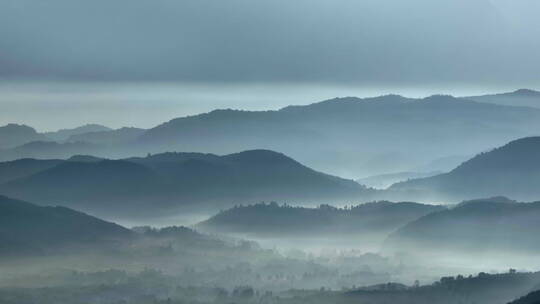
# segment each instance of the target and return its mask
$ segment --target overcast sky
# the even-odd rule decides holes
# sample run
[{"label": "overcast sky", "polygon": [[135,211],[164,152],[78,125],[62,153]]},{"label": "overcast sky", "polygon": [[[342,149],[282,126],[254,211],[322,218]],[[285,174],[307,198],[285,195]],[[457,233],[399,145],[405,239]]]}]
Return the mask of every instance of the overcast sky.
[{"label": "overcast sky", "polygon": [[[5,83],[0,87],[1,123],[22,122],[48,129],[77,124],[76,119],[120,125],[148,126],[176,115],[192,114],[217,107],[237,107],[249,109],[277,108],[288,103],[307,103],[338,95],[416,92],[433,93],[433,88],[450,88],[439,93],[469,93],[455,88],[475,88],[473,92],[496,91],[524,87],[540,89],[540,1],[534,0],[184,0],[0,0],[0,79]],[[33,121],[43,113],[53,109],[63,110],[63,119]],[[59,87],[8,85],[14,82],[30,81],[64,83]],[[108,83],[94,88],[78,84],[66,93],[65,83]],[[143,89],[128,89],[124,83],[145,82]],[[153,119],[147,119],[149,107],[160,106]],[[272,94],[279,85],[286,85],[287,90]],[[139,111],[134,114],[119,116],[119,111]],[[151,90],[147,83],[158,83]],[[110,117],[103,114],[115,110]]]},{"label": "overcast sky", "polygon": [[481,82],[524,82],[538,79],[540,44],[540,0],[308,0],[78,0],[0,0],[0,73],[3,78],[22,78],[96,80],[173,80],[207,82],[351,82],[356,83]]}]

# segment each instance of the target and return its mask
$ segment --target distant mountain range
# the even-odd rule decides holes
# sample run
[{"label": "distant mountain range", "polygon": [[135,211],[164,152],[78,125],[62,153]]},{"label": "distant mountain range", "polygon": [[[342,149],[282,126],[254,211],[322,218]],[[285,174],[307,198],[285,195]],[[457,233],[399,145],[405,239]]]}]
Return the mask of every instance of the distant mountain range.
[{"label": "distant mountain range", "polygon": [[523,253],[536,254],[540,248],[537,225],[540,221],[540,202],[528,203],[520,203],[501,197],[495,198],[466,201],[453,208],[432,213],[411,222],[398,230],[390,236],[386,242],[386,250],[393,252],[408,252],[415,255],[428,254],[447,256],[459,253],[471,254],[498,253]]},{"label": "distant mountain range", "polygon": [[430,160],[453,155],[470,155],[523,136],[535,135],[540,126],[540,110],[481,103],[445,96],[433,96],[423,99],[413,99],[392,95],[373,98],[338,98],[305,106],[290,106],[277,111],[253,112],[229,110],[218,110],[205,114],[175,119],[147,131],[137,141],[139,147],[147,147],[153,151],[174,150],[205,151],[219,153],[256,148],[263,148],[279,151],[298,159],[310,166],[339,175],[354,175],[396,171],[422,165]]},{"label": "distant mountain range", "polygon": [[112,129],[102,125],[96,124],[88,124],[86,125],[69,129],[63,129],[56,131],[43,133],[44,136],[50,140],[60,142],[66,141],[71,137],[88,133],[113,131]]},{"label": "distant mountain range", "polygon": [[109,160],[86,156],[77,156],[69,160],[21,160],[0,164],[0,168],[4,167],[10,169],[1,173],[0,193],[13,197],[46,204],[57,204],[72,207],[96,214],[123,217],[139,216],[144,217],[168,214],[173,211],[188,210],[207,211],[213,213],[222,208],[227,208],[239,203],[276,200],[299,203],[314,203],[346,201],[370,196],[375,192],[354,182],[315,171],[282,154],[265,150],[254,150],[222,156],[196,153],[168,153],[152,155],[142,158],[131,158],[119,160]]},{"label": "distant mountain range", "polygon": [[[344,176],[366,176],[392,172],[415,171],[431,161],[461,155],[472,155],[518,138],[535,135],[540,128],[540,109],[475,102],[469,99],[438,95],[420,99],[414,99],[393,95],[372,98],[338,98],[304,106],[290,106],[277,111],[259,111],[217,110],[203,114],[178,118],[147,130],[129,128],[114,130],[104,129],[68,135],[34,134],[35,138],[29,137],[18,143],[26,146],[13,148],[14,143],[1,145],[0,160],[12,160],[20,158],[67,158],[75,154],[89,154],[102,157],[124,158],[129,156],[170,151],[198,151],[208,153],[226,154],[244,150],[265,149],[280,151],[316,169]],[[48,141],[53,137],[58,139],[60,145],[52,149],[50,144],[28,144],[31,140]],[[521,96],[530,91],[521,90],[510,94]],[[488,95],[483,101],[491,102]],[[427,171],[440,170],[429,167]],[[0,143],[5,141],[0,135]]]},{"label": "distant mountain range", "polygon": [[102,131],[88,132],[80,134],[71,135],[67,140],[69,142],[84,142],[93,144],[106,145],[110,145],[125,144],[134,141],[137,137],[141,135],[146,131],[145,129],[124,127],[119,129],[113,130],[106,130]]},{"label": "distant mountain range", "polygon": [[530,137],[513,141],[499,148],[480,154],[459,166],[451,172],[430,177],[410,180],[392,185],[387,193],[389,197],[398,197],[402,199],[441,201],[457,201],[479,197],[486,197],[498,195],[502,195],[525,201],[540,199],[540,137]]},{"label": "distant mountain range", "polygon": [[27,158],[44,159],[66,159],[74,155],[82,154],[98,154],[103,151],[103,147],[97,145],[84,142],[66,142],[60,143],[52,141],[33,141],[14,148],[0,151],[0,160],[4,161],[7,160],[14,160]]},{"label": "distant mountain range", "polygon": [[319,238],[325,236],[332,236],[336,238],[344,236],[359,235],[375,237],[385,237],[396,229],[420,217],[435,211],[445,210],[443,206],[426,205],[414,203],[407,203],[375,202],[344,208],[338,208],[326,205],[322,205],[316,208],[295,207],[273,203],[268,204],[262,203],[245,206],[239,206],[222,212],[196,225],[196,229],[207,232],[216,233],[234,233],[257,237],[267,236],[284,238],[293,237]]},{"label": "distant mountain range", "polygon": [[467,99],[476,101],[481,102],[497,104],[511,106],[522,106],[527,107],[540,108],[540,92],[538,91],[527,89],[520,89],[513,92],[487,95],[466,97],[464,98]]},{"label": "distant mountain range", "polygon": [[0,127],[0,149],[7,149],[16,147],[30,142],[35,141],[45,140],[46,138],[43,134],[39,134],[36,130],[28,126],[15,124],[10,124]]},{"label": "distant mountain range", "polygon": [[64,207],[42,207],[29,203],[0,196],[0,255],[11,255],[30,254],[35,255],[56,253],[71,249],[86,250],[95,250],[102,247],[113,246],[117,243],[127,241],[135,234],[131,231],[122,227]]}]

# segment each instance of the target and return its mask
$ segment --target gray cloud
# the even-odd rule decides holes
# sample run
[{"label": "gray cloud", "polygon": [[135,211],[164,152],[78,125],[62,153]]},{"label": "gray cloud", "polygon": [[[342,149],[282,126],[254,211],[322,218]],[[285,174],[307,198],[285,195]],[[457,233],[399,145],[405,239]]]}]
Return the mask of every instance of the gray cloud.
[{"label": "gray cloud", "polygon": [[50,0],[46,1],[24,0],[0,0],[0,77],[90,80],[161,80],[235,82],[258,81],[281,82],[417,83],[422,82],[483,82],[487,83],[532,82],[538,80],[540,42],[536,38],[540,27],[536,17],[540,11],[539,5],[529,0],[437,0],[362,0],[232,0],[222,1],[200,0]]}]

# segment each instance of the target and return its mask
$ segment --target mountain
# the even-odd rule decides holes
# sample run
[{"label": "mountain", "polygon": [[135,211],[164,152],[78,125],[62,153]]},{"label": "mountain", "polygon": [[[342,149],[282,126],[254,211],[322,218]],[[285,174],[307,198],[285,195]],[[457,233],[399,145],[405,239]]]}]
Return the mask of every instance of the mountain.
[{"label": "mountain", "polygon": [[0,195],[0,255],[21,254],[43,254],[57,252],[69,248],[96,248],[100,245],[109,245],[120,241],[127,240],[134,234],[129,230],[122,227],[64,207],[42,207],[26,202],[12,199]]},{"label": "mountain", "polygon": [[312,167],[343,176],[373,175],[387,172],[404,171],[423,165],[431,160],[456,155],[471,155],[516,138],[534,135],[536,130],[540,128],[540,110],[482,103],[446,96],[437,95],[422,99],[414,99],[393,95],[372,98],[337,98],[305,106],[290,106],[277,111],[261,111],[257,112],[230,110],[218,110],[199,115],[177,118],[149,130],[137,139],[137,144],[150,152],[179,149],[217,153],[229,153],[234,151],[258,148],[280,151]]},{"label": "mountain", "polygon": [[119,160],[100,160],[95,158],[77,157],[31,175],[12,180],[0,185],[0,193],[45,204],[63,204],[96,214],[124,216],[122,217],[161,215],[180,210],[207,210],[213,213],[224,207],[229,207],[237,203],[274,200],[309,203],[315,203],[325,201],[345,201],[371,195],[373,191],[354,182],[315,171],[282,154],[265,150],[254,150],[222,156],[196,153],[168,153],[152,155],[142,158],[131,158]]},{"label": "mountain", "polygon": [[481,102],[497,104],[501,105],[514,106],[522,106],[527,107],[540,108],[540,92],[538,91],[527,89],[520,89],[513,92],[504,93],[478,96],[464,97],[467,99],[476,101]]},{"label": "mountain", "polygon": [[357,182],[368,187],[379,189],[384,189],[396,183],[413,179],[423,178],[441,174],[444,172],[436,171],[431,172],[403,172],[384,174],[372,176],[365,177],[357,180]]},{"label": "mountain", "polygon": [[33,141],[46,140],[46,138],[44,135],[40,134],[34,129],[28,126],[24,125],[13,124],[9,124],[4,126],[0,127],[0,149],[6,149],[11,148],[25,144]]},{"label": "mountain", "polygon": [[30,176],[44,170],[49,169],[54,167],[63,162],[60,160],[47,160],[25,159],[20,159],[18,160],[0,163],[0,184],[13,180],[25,177]]},{"label": "mountain", "polygon": [[386,235],[409,222],[432,212],[443,210],[443,206],[426,205],[406,202],[398,203],[384,202],[380,201],[353,206],[349,208],[339,208],[323,205],[316,208],[295,207],[273,203],[268,204],[262,203],[245,206],[238,206],[224,211],[196,225],[197,229],[214,233],[236,233],[254,236],[275,236],[283,238],[298,236],[318,238],[325,235],[336,237],[344,235],[366,234]]},{"label": "mountain", "polygon": [[139,136],[143,134],[146,130],[138,128],[131,128],[125,127],[120,129],[112,130],[97,131],[85,133],[72,135],[66,140],[69,142],[85,142],[95,144],[107,145],[128,143],[134,140]]},{"label": "mountain", "polygon": [[89,155],[75,155],[66,160],[73,162],[99,162],[105,160],[105,158],[102,158]]},{"label": "mountain", "polygon": [[459,166],[450,172],[431,177],[412,180],[395,184],[389,188],[390,197],[404,197],[408,199],[429,200],[443,200],[456,201],[478,197],[486,197],[498,195],[503,195],[526,201],[540,199],[540,137],[530,137],[513,141],[501,147],[485,153],[480,154]]},{"label": "mountain", "polygon": [[33,141],[13,148],[0,151],[0,160],[6,161],[9,160],[14,160],[24,158],[49,159],[65,159],[78,154],[95,154],[103,152],[103,147],[88,143],[81,142],[59,143],[51,141]]},{"label": "mountain", "polygon": [[[473,155],[517,138],[536,135],[535,130],[540,129],[540,109],[505,106],[438,95],[420,99],[414,99],[393,95],[371,98],[337,98],[303,106],[289,106],[276,111],[244,111],[227,109],[191,116],[177,118],[152,128],[137,136],[138,130],[120,130],[89,135],[74,136],[72,140],[88,141],[101,144],[72,151],[70,146],[60,147],[55,152],[47,154],[47,158],[66,158],[76,154],[83,154],[111,158],[123,158],[136,155],[141,156],[151,153],[162,153],[166,151],[190,151],[219,154],[227,154],[245,150],[264,149],[282,152],[310,167],[337,175],[350,177],[375,175],[391,172],[414,171],[432,161],[459,155]],[[41,157],[39,148],[35,149],[31,153],[14,150],[0,151],[0,160],[10,160],[27,157]],[[425,171],[440,171],[433,168]]]},{"label": "mountain", "polygon": [[501,197],[487,199],[481,199],[463,202],[453,208],[432,213],[411,222],[398,230],[390,236],[386,242],[386,250],[397,252],[407,252],[419,255],[423,253],[446,256],[459,253],[474,255],[491,254],[492,259],[502,253],[510,256],[514,253],[529,254],[535,254],[540,248],[538,240],[537,224],[540,220],[540,202],[528,203],[520,203]]},{"label": "mountain", "polygon": [[63,129],[56,131],[43,133],[46,137],[54,141],[62,142],[68,140],[72,136],[74,136],[86,133],[97,132],[109,131],[113,129],[97,124],[86,124],[86,125],[74,128],[68,129]]}]

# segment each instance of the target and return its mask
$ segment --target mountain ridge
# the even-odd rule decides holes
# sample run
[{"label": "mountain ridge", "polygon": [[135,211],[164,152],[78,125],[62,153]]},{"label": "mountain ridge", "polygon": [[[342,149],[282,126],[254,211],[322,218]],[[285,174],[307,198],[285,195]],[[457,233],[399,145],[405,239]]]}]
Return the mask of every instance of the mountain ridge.
[{"label": "mountain ridge", "polygon": [[374,191],[352,181],[318,172],[280,153],[266,150],[252,150],[224,156],[196,153],[167,153],[148,156],[144,158],[132,158],[116,160],[83,157],[78,160],[61,161],[54,166],[16,179],[12,179],[0,185],[0,192],[14,197],[47,204],[63,204],[94,213],[103,214],[109,213],[127,216],[146,216],[150,214],[165,214],[177,209],[217,210],[235,203],[265,200],[283,200],[308,203],[337,200],[341,201],[371,195]]},{"label": "mountain ridge", "polygon": [[419,199],[451,200],[452,201],[481,197],[497,195],[507,196],[522,200],[533,200],[540,197],[540,191],[537,186],[540,182],[540,143],[540,136],[517,139],[488,152],[480,153],[449,172],[431,177],[411,180],[394,184],[389,189],[389,195],[405,196],[410,198],[415,197]]}]

